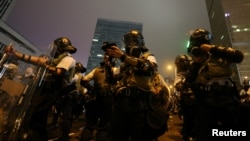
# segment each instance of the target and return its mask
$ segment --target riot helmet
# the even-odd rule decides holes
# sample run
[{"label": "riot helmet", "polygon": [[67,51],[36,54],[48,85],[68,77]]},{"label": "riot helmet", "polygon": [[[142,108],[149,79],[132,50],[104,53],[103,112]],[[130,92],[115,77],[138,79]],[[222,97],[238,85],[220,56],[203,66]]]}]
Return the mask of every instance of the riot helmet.
[{"label": "riot helmet", "polygon": [[184,71],[188,71],[192,62],[192,57],[188,55],[182,54],[180,55],[178,55],[175,59],[175,64],[177,69],[177,73],[180,72]]},{"label": "riot helmet", "polygon": [[188,53],[192,53],[192,54],[196,55],[200,54],[199,49],[202,44],[211,44],[213,38],[211,33],[205,29],[199,28],[197,28],[197,29],[193,31],[190,37],[188,51]]},{"label": "riot helmet", "polygon": [[123,41],[125,45],[126,53],[133,56],[137,57],[143,52],[149,51],[148,50],[145,46],[144,38],[142,34],[137,30],[130,30],[130,31],[126,33],[123,37]]},{"label": "riot helmet", "polygon": [[66,37],[59,37],[61,38],[56,38],[58,39],[54,40],[54,44],[57,48],[57,53],[61,54],[61,53],[65,52],[69,52],[71,54],[75,53],[77,50],[73,45],[72,47],[71,41]]},{"label": "riot helmet", "polygon": [[76,62],[75,68],[76,70],[76,72],[81,72],[82,73],[86,72],[86,68],[79,62]]}]

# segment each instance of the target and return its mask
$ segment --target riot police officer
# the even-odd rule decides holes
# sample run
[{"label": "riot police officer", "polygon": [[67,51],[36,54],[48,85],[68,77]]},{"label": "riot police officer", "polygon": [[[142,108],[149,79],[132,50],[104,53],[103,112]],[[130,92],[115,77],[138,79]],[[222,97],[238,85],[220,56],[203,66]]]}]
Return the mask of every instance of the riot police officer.
[{"label": "riot police officer", "polygon": [[250,88],[249,83],[250,81],[246,79],[244,81],[243,79],[242,86],[242,87],[240,91],[240,98],[242,103],[247,102],[249,102],[250,100]]},{"label": "riot police officer", "polygon": [[195,116],[195,108],[196,110],[195,102],[195,98],[193,93],[188,83],[185,83],[186,77],[186,76],[189,72],[191,63],[192,63],[192,57],[188,55],[184,54],[180,54],[182,55],[178,55],[175,60],[175,64],[177,69],[177,74],[175,78],[174,85],[176,92],[178,92],[180,97],[180,114],[182,115],[183,119],[182,132],[183,140],[185,141],[189,141],[194,139],[195,138],[195,134],[194,129],[195,124],[194,120]]},{"label": "riot police officer", "polygon": [[47,120],[48,112],[54,103],[58,96],[67,93],[65,91],[69,85],[73,76],[74,72],[75,64],[75,59],[71,55],[78,50],[72,45],[70,40],[66,37],[61,37],[56,39],[55,39],[53,43],[53,47],[56,51],[53,59],[52,59],[45,55],[39,56],[33,56],[25,54],[15,51],[13,47],[7,47],[6,52],[10,53],[17,57],[17,58],[29,63],[45,67],[48,73],[47,73],[46,77],[43,82],[44,86],[41,91],[37,90],[35,95],[32,99],[29,114],[24,120],[25,124],[25,127],[22,127],[26,130],[21,136],[22,140],[41,141],[48,141],[47,128],[46,130],[47,124]]},{"label": "riot police officer", "polygon": [[75,102],[73,105],[73,113],[75,117],[76,120],[80,115],[81,115],[83,110],[84,97],[85,93],[86,95],[87,89],[81,85],[81,81],[84,76],[84,74],[87,70],[83,65],[82,63],[78,62],[77,61],[75,68],[75,76],[74,74],[73,82],[75,83],[76,87],[77,88],[73,91],[74,97],[73,95]]},{"label": "riot police officer", "polygon": [[131,30],[124,35],[123,40],[125,47],[126,52],[125,53],[120,49],[116,46],[113,46],[107,51],[109,55],[115,58],[119,58],[122,62],[120,68],[122,77],[118,84],[117,89],[116,96],[114,101],[113,112],[113,120],[112,124],[113,130],[113,141],[149,141],[154,139],[165,132],[166,128],[166,114],[154,111],[154,114],[158,114],[157,115],[160,124],[158,129],[151,128],[152,123],[149,124],[147,115],[149,115],[149,111],[153,110],[151,105],[153,94],[151,90],[153,86],[150,82],[157,70],[157,63],[155,58],[153,54],[149,53],[148,48],[146,48],[143,35],[139,31],[135,30]]},{"label": "riot police officer", "polygon": [[93,90],[89,90],[91,91],[91,96],[94,97],[92,101],[86,102],[84,106],[85,106],[86,110],[85,114],[86,120],[86,125],[81,137],[81,141],[89,141],[93,139],[93,140],[100,141],[111,141],[111,122],[112,114],[113,100],[114,92],[117,82],[119,78],[119,73],[116,72],[120,70],[115,66],[115,59],[108,55],[107,55],[106,51],[107,47],[110,47],[110,44],[114,44],[112,43],[104,42],[102,48],[105,52],[103,56],[103,60],[98,67],[94,68],[91,72],[85,75],[82,79],[82,84],[87,88],[89,88],[90,83],[93,82],[93,88],[90,87]]},{"label": "riot police officer", "polygon": [[68,141],[70,131],[73,121],[73,117],[75,114],[80,114],[80,113],[83,107],[83,104],[82,97],[84,93],[84,89],[81,85],[80,82],[83,77],[82,72],[83,74],[86,70],[86,69],[80,62],[76,62],[75,67],[74,76],[71,81],[72,81],[70,87],[72,87],[70,91],[69,92],[62,95],[58,99],[56,107],[57,107],[57,113],[58,113],[61,120],[60,119],[61,134],[59,138],[59,141]]},{"label": "riot police officer", "polygon": [[242,52],[238,50],[234,49],[230,47],[223,47],[212,44],[212,35],[207,29],[198,28],[191,33],[190,40],[190,45],[188,51],[193,57],[193,62],[191,66],[189,75],[187,77],[186,82],[192,84],[192,89],[194,93],[196,98],[197,110],[197,114],[195,115],[197,124],[196,123],[197,140],[202,141],[213,140],[211,132],[212,132],[212,129],[225,130],[241,130],[241,126],[238,119],[239,111],[239,96],[237,88],[232,78],[233,72],[231,68],[231,63],[239,63],[243,60],[244,56]]}]

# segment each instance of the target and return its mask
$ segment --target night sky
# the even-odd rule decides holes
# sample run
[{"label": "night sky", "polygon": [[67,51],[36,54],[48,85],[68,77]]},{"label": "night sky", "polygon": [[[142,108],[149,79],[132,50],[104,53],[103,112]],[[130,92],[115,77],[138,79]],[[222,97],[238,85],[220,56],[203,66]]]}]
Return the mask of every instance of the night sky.
[{"label": "night sky", "polygon": [[167,65],[174,65],[174,59],[179,54],[186,53],[186,45],[189,38],[187,34],[190,30],[193,30],[199,27],[210,30],[210,26],[206,9],[205,0],[16,0],[15,5],[6,20],[6,24],[7,24],[28,40],[41,49],[45,51],[53,40],[59,37],[64,36],[68,37],[72,43],[78,50],[74,56],[76,60],[81,62],[86,66],[97,19],[102,18],[117,20],[143,23],[143,33],[146,45],[156,57],[158,62],[160,72],[165,76],[171,75],[175,72],[167,70]]}]

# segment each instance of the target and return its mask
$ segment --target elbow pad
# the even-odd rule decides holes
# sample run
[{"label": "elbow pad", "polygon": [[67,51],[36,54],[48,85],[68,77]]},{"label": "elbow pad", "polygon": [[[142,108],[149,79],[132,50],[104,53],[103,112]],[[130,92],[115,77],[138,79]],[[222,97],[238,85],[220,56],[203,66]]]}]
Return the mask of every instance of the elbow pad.
[{"label": "elbow pad", "polygon": [[238,63],[242,62],[244,58],[244,56],[242,52],[238,50],[232,49],[234,48],[224,47],[218,47],[216,46],[212,48],[211,47],[210,52],[211,54],[217,57],[220,57],[225,58],[231,61],[231,62]]},{"label": "elbow pad", "polygon": [[155,65],[148,60],[139,58],[129,57],[131,56],[126,56],[125,60],[124,61],[124,62],[129,64],[137,68],[139,70],[137,71],[143,72],[147,72],[151,74],[152,71],[153,73],[155,69]]}]

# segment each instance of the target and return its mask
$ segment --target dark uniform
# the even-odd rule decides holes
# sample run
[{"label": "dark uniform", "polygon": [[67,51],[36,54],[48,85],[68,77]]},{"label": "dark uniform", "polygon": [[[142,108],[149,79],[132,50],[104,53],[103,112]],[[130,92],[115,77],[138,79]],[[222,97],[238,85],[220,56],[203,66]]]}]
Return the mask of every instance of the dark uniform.
[{"label": "dark uniform", "polygon": [[182,55],[178,55],[175,60],[175,64],[177,69],[177,74],[175,78],[174,86],[177,92],[179,93],[180,97],[180,114],[182,115],[183,119],[182,134],[184,141],[189,141],[193,139],[194,139],[195,135],[194,129],[195,123],[194,121],[196,108],[195,103],[195,98],[193,93],[188,83],[185,83],[186,77],[186,76],[189,72],[190,66],[192,62],[192,57],[188,55],[180,54]]},{"label": "dark uniform", "polygon": [[73,92],[72,95],[73,93],[72,100],[74,101],[73,104],[73,113],[72,113],[75,117],[76,121],[78,119],[81,114],[83,114],[84,106],[84,95],[86,94],[87,90],[86,88],[81,85],[81,81],[84,76],[83,72],[84,73],[85,73],[87,69],[79,62],[77,62],[76,65],[76,72],[74,76],[73,80],[76,86],[76,88]]},{"label": "dark uniform", "polygon": [[242,84],[242,87],[240,91],[240,98],[242,103],[249,103],[250,101],[250,95],[249,91],[250,89],[250,85],[249,87],[250,81],[246,79],[245,79]]},{"label": "dark uniform", "polygon": [[81,96],[83,95],[82,88],[80,84],[80,82],[82,78],[83,77],[81,73],[83,73],[87,70],[86,69],[81,63],[77,62],[75,66],[75,70],[73,79],[72,80],[69,92],[64,94],[58,99],[57,108],[58,112],[60,111],[59,116],[60,114],[61,121],[60,119],[61,130],[61,134],[59,140],[62,141],[68,141],[69,135],[73,120],[74,112],[80,108],[80,110],[82,105]]},{"label": "dark uniform", "polygon": [[231,67],[231,63],[240,63],[243,59],[243,54],[241,51],[230,48],[223,47],[212,45],[211,46],[212,36],[207,30],[203,29],[196,29],[192,34],[190,38],[190,46],[188,50],[193,57],[194,62],[192,63],[188,77],[186,82],[192,84],[192,89],[195,95],[197,104],[196,125],[197,140],[199,141],[214,140],[212,134],[212,129],[216,129],[224,131],[234,130],[237,131],[245,130],[241,124],[239,118],[239,95],[238,90],[234,82],[231,77],[233,74]]},{"label": "dark uniform", "polygon": [[94,68],[91,72],[84,76],[82,80],[82,83],[88,90],[89,86],[85,84],[92,82],[93,80],[93,89],[92,87],[90,91],[91,91],[90,96],[91,100],[85,103],[86,112],[85,113],[86,121],[86,125],[84,129],[80,140],[83,141],[89,141],[94,139],[96,141],[110,141],[111,139],[111,122],[113,102],[114,90],[117,82],[118,76],[116,76],[115,72],[117,68],[113,65],[115,65],[112,58],[105,54],[104,53],[104,57],[103,62],[101,62],[99,67]]},{"label": "dark uniform", "polygon": [[[157,69],[157,65],[155,57],[152,54],[146,57],[142,54],[148,53],[148,49],[145,47],[143,37],[141,33],[135,30],[131,30],[126,34],[124,35],[124,39],[126,54],[123,53],[119,48],[114,46],[108,50],[108,54],[114,57],[121,59],[122,63],[120,67],[122,78],[117,87],[116,97],[114,101],[112,125],[113,129],[113,141],[150,141],[155,139],[166,131],[166,121],[167,121],[165,113],[159,112],[152,107],[153,99],[153,95],[152,91],[153,87],[151,81]],[[159,120],[152,120],[148,117],[157,117]],[[158,122],[153,124],[151,121]]]},{"label": "dark uniform", "polygon": [[37,65],[43,66],[47,69],[46,77],[43,81],[43,87],[40,89],[36,89],[35,94],[30,102],[30,108],[27,112],[26,116],[24,119],[24,127],[20,130],[24,130],[24,133],[20,136],[20,140],[39,141],[48,141],[47,128],[47,124],[48,112],[60,94],[64,94],[65,90],[70,82],[71,75],[73,70],[75,66],[75,59],[70,55],[74,53],[78,50],[70,44],[71,43],[69,39],[65,37],[60,37],[54,41],[53,47],[56,48],[54,58],[51,60],[45,57],[39,56],[32,56],[24,54],[15,51],[11,47],[8,51],[13,53],[17,58],[29,63]]}]

